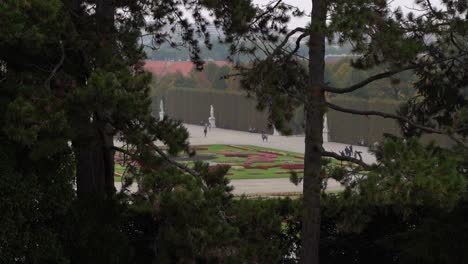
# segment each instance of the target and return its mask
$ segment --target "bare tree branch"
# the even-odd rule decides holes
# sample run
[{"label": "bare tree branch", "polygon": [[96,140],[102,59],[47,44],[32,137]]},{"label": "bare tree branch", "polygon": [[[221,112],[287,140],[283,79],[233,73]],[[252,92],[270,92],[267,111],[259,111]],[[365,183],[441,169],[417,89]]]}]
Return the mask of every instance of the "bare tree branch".
[{"label": "bare tree branch", "polygon": [[[273,55],[274,55],[282,50],[288,43],[290,38],[297,33],[302,32],[302,33],[306,32],[306,29],[301,27],[297,27],[289,32],[285,37],[281,43],[277,46],[276,47],[272,54]],[[300,34],[302,35],[297,39],[303,40],[301,39],[306,36],[300,37],[305,34]]]},{"label": "bare tree branch", "polygon": [[434,9],[432,4],[431,1],[432,0],[426,0],[426,3],[430,11],[434,14],[440,13],[438,12]]},{"label": "bare tree branch", "polygon": [[416,64],[410,65],[402,68],[389,71],[378,74],[370,77],[360,82],[348,87],[344,88],[339,88],[328,86],[324,86],[323,89],[325,91],[337,94],[349,93],[364,87],[369,84],[375,81],[382,79],[387,78],[399,73],[410,70],[422,68],[426,66],[446,62],[451,60],[455,60],[459,57],[468,55],[466,53],[461,53],[454,57],[445,58],[428,63]]},{"label": "bare tree branch", "polygon": [[[352,114],[368,116],[379,116],[385,118],[395,119],[408,124],[415,128],[417,128],[428,133],[438,134],[445,135],[451,135],[450,131],[444,131],[425,126],[418,124],[407,118],[399,115],[382,112],[376,111],[368,111],[352,109],[346,108],[327,102],[327,106],[332,109],[341,112]],[[466,131],[466,128],[462,129],[459,129],[452,132],[456,134],[461,132]]]},{"label": "bare tree branch", "polygon": [[345,156],[343,156],[334,152],[330,152],[328,151],[322,150],[322,156],[327,157],[333,158],[337,160],[350,162],[356,164],[360,166],[364,169],[369,170],[373,167],[372,166],[359,159],[351,157]]},{"label": "bare tree branch", "polygon": [[295,48],[291,51],[290,52],[288,58],[289,58],[297,53],[297,52],[300,48],[300,46],[301,42],[304,38],[309,36],[309,33],[305,32],[303,33],[296,39]]},{"label": "bare tree branch", "polygon": [[462,139],[458,139],[456,136],[452,135],[448,135],[451,140],[452,140],[460,146],[462,146],[464,148],[468,149],[467,141],[466,138]]},{"label": "bare tree branch", "polygon": [[334,93],[338,94],[349,93],[364,87],[365,86],[375,81],[393,76],[394,75],[405,71],[422,67],[421,65],[412,65],[396,70],[389,71],[372,76],[360,82],[348,87],[344,88],[337,88],[329,86],[325,86],[323,89],[328,92]]}]

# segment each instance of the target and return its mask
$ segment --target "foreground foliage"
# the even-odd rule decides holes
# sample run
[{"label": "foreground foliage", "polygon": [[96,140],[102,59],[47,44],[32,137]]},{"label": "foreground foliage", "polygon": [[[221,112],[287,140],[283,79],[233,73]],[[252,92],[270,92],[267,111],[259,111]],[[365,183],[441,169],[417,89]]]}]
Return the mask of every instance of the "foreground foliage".
[{"label": "foreground foliage", "polygon": [[[172,31],[181,34],[181,44],[191,48],[191,59],[201,69],[197,36],[205,35],[207,22],[200,13],[206,7],[216,16],[215,23],[224,30],[228,41],[234,41],[237,34],[250,32],[253,20],[254,33],[262,33],[269,21],[285,23],[288,19],[279,13],[267,13],[259,19],[255,18],[259,10],[249,1],[123,1],[47,0],[17,1],[7,0],[0,3],[0,192],[0,262],[5,263],[243,263],[261,262],[266,263],[296,262],[301,253],[308,252],[312,245],[317,252],[321,241],[322,261],[335,263],[346,261],[383,261],[431,263],[453,263],[465,261],[464,243],[452,243],[465,240],[466,228],[463,219],[466,215],[466,148],[460,143],[453,151],[421,146],[410,138],[421,134],[421,130],[454,129],[461,136],[466,135],[466,100],[460,92],[466,85],[464,67],[448,67],[420,70],[417,86],[424,98],[407,105],[402,111],[409,119],[401,123],[408,141],[391,139],[375,150],[380,166],[369,176],[350,181],[341,170],[328,175],[321,170],[321,129],[323,109],[306,106],[310,134],[316,134],[306,157],[306,177],[312,178],[311,193],[305,192],[304,204],[299,200],[247,200],[233,201],[225,178],[226,166],[210,171],[206,164],[197,164],[194,169],[189,169],[173,161],[173,156],[183,151],[192,154],[187,142],[188,132],[177,122],[166,118],[159,120],[151,116],[149,93],[150,76],[142,70],[143,50],[139,42],[142,29],[153,35],[156,45],[166,41]],[[267,88],[266,94],[260,95],[261,105],[266,106],[273,100],[277,127],[282,128],[281,121],[289,117],[293,97],[279,96],[268,88],[288,88],[290,81],[297,87],[311,80],[298,73],[306,73],[299,63],[288,60],[277,69],[278,63],[255,64],[261,71],[276,75],[264,87],[257,74],[250,75],[258,79],[247,88]],[[414,49],[433,48],[432,58],[446,56],[444,32],[437,32],[441,38],[437,45],[424,48],[414,43],[419,37],[399,39],[406,54],[392,54],[393,47],[384,46],[384,55],[374,47],[391,36],[377,34],[371,43],[358,42],[357,51],[365,53],[362,67],[389,61],[396,67],[411,61]],[[121,152],[139,164],[128,163],[129,175],[123,180],[123,192],[115,193],[114,180],[114,151]],[[343,194],[324,198],[320,206],[322,176],[333,177],[350,186]],[[311,74],[317,97],[308,98],[316,106],[323,107],[323,75],[319,65],[312,65]],[[325,210],[322,223],[313,221],[315,234],[322,230],[322,240],[303,239],[311,233],[298,233],[315,216],[311,210]],[[352,7],[367,7],[370,14],[389,11],[378,1],[365,1],[361,6],[357,0]],[[333,26],[345,29],[342,40],[357,38],[343,19],[333,20]],[[194,27],[180,17],[187,9],[197,22]],[[454,27],[463,38],[464,21],[456,16]],[[310,38],[324,42],[325,36],[307,28]],[[446,3],[452,11],[466,12],[466,6],[453,7],[453,0]],[[338,4],[331,10],[339,15],[357,10],[341,10]],[[134,182],[139,185],[139,192],[131,193],[126,188]],[[158,139],[168,147],[164,151],[153,144]],[[426,127],[404,126],[420,120]],[[423,21],[408,19],[415,26],[424,26]],[[424,245],[433,250],[429,255],[417,245]],[[285,86],[277,85],[284,76],[288,82]],[[380,229],[382,223],[393,228],[388,231]],[[114,146],[114,139],[123,142],[123,146]],[[366,29],[360,21],[355,21],[361,30]],[[311,55],[321,55],[313,46]],[[435,170],[423,162],[429,159]],[[394,30],[394,24],[383,24]],[[332,92],[338,88],[324,87]],[[299,251],[302,242],[306,250]],[[444,87],[442,96],[438,87]]]}]

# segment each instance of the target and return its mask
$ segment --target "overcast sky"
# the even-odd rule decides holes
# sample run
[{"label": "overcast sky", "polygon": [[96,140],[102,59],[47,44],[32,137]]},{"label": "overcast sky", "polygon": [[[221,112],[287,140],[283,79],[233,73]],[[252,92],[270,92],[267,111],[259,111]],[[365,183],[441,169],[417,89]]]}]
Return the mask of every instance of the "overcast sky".
[{"label": "overcast sky", "polygon": [[[309,0],[284,0],[284,2],[292,5],[297,6],[306,11],[310,11],[312,6],[311,2],[313,1]],[[414,2],[416,1],[412,0],[393,0],[392,6],[396,7],[401,6],[404,10],[405,8],[406,7],[415,7]],[[309,18],[303,18],[301,19],[295,19],[291,21],[291,26],[294,27],[299,26],[303,26],[308,22]],[[253,0],[254,3],[259,4],[266,4],[272,1],[270,0]],[[434,6],[440,6],[440,0],[432,0]]]}]

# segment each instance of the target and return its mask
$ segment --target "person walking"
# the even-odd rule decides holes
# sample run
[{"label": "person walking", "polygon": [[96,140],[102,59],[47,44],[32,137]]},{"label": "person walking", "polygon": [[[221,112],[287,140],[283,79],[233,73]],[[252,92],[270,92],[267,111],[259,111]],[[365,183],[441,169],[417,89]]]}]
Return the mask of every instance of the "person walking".
[{"label": "person walking", "polygon": [[268,142],[268,137],[262,129],[261,135],[262,139],[262,142],[266,142],[264,141]]},{"label": "person walking", "polygon": [[207,134],[207,126],[205,126],[204,129],[204,135],[206,138]]}]

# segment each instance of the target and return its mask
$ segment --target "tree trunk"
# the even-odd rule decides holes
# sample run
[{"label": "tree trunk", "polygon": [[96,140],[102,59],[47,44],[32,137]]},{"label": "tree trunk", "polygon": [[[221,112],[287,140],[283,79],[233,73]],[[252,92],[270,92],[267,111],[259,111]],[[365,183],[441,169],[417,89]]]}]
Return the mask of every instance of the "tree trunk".
[{"label": "tree trunk", "polygon": [[325,110],[325,99],[322,87],[324,84],[324,77],[325,35],[324,30],[325,25],[327,8],[326,4],[324,0],[313,0],[312,18],[312,28],[309,41],[309,73],[310,77],[309,84],[310,85],[305,106],[305,121],[306,128],[304,168],[304,181],[303,186],[304,202],[302,232],[302,255],[301,262],[305,264],[319,264],[319,249],[321,217],[320,207],[321,185],[322,181],[321,170],[321,161],[323,138],[322,139],[323,121],[323,117]]},{"label": "tree trunk", "polygon": [[93,198],[91,199],[111,197],[115,193],[114,180],[114,151],[112,150],[113,142],[113,136],[107,133],[105,122],[95,119],[91,122],[89,117],[82,115],[78,129],[82,130],[78,134],[77,138],[73,143],[77,165],[76,170],[77,191],[79,199]]},{"label": "tree trunk", "polygon": [[[115,193],[114,180],[114,165],[113,136],[108,119],[110,112],[106,109],[94,109],[92,114],[84,109],[78,113],[74,112],[77,117],[74,128],[77,134],[77,136],[73,142],[77,165],[76,172],[77,191],[79,199],[96,198],[106,198],[110,197]],[[112,64],[112,54],[115,50],[116,45],[115,34],[115,7],[114,0],[96,0],[96,29],[100,38],[99,49],[96,53],[95,64],[93,68],[104,68],[108,65]],[[83,0],[72,0],[71,8],[75,9],[75,14],[79,14]]]}]

